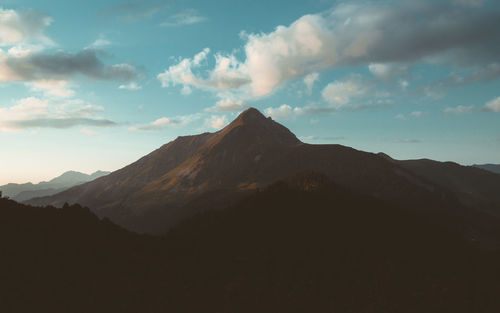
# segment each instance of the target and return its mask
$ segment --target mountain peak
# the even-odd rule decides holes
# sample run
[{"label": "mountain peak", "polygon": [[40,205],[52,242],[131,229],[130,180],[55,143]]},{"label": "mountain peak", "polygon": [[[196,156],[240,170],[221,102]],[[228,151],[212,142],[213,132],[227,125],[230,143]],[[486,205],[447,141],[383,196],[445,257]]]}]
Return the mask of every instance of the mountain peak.
[{"label": "mountain peak", "polygon": [[242,112],[231,124],[243,125],[254,124],[260,124],[264,122],[272,120],[270,118],[268,119],[258,110],[252,107],[251,107]]},{"label": "mountain peak", "polygon": [[[244,111],[234,120],[219,133],[224,136],[231,134],[233,138],[248,143],[259,138],[264,139],[264,141],[269,142],[281,143],[287,145],[294,145],[300,143],[296,136],[292,132],[282,125],[276,122],[271,117],[267,118],[257,109],[251,107]],[[262,142],[261,139],[258,139],[258,142]]]},{"label": "mountain peak", "polygon": [[265,120],[265,117],[258,109],[251,107],[240,113],[239,117],[240,117],[244,119],[260,118],[264,118]]}]

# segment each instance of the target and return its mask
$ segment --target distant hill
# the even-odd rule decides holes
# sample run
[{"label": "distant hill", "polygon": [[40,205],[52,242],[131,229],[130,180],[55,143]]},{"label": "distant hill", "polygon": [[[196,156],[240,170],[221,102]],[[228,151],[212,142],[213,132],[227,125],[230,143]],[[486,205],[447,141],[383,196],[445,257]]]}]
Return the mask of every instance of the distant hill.
[{"label": "distant hill", "polygon": [[431,182],[442,188],[452,190],[455,196],[459,199],[461,203],[477,210],[486,210],[493,214],[500,216],[500,194],[497,189],[500,183],[500,176],[480,170],[475,167],[467,166],[462,166],[453,162],[441,162],[427,159],[407,160],[396,160],[383,153],[379,153],[379,156],[401,166],[415,175]]},{"label": "distant hill", "polygon": [[475,167],[480,168],[491,172],[500,174],[500,164],[483,164],[479,165],[475,164],[471,166]]},{"label": "distant hill", "polygon": [[[397,162],[389,157],[361,151],[339,145],[316,145],[303,143],[284,126],[261,114],[258,110],[251,108],[242,113],[232,122],[220,131],[191,136],[179,137],[133,163],[104,177],[69,189],[55,195],[30,200],[31,204],[62,206],[65,202],[86,205],[100,217],[108,217],[113,221],[130,230],[155,234],[162,233],[198,211],[229,204],[260,188],[264,188],[275,181],[302,171],[312,171],[324,174],[336,184],[359,193],[424,212],[431,215],[440,210],[448,210],[448,214],[465,215],[466,227],[472,235],[488,221],[488,214],[500,214],[500,194],[494,191],[500,184],[500,176],[477,169],[433,161]],[[462,209],[463,205],[470,209]]]},{"label": "distant hill", "polygon": [[66,206],[62,209],[30,207],[0,198],[0,244],[2,251],[0,262],[0,312],[175,312],[196,313],[203,312],[240,313],[313,312],[420,312],[435,313],[450,312],[463,313],[500,311],[500,255],[462,237],[461,221],[445,215],[446,227],[409,209],[351,191],[332,182],[327,176],[312,171],[285,178],[247,196],[228,207],[219,207],[215,210],[199,211],[175,226],[163,237],[144,236],[126,231],[106,220],[100,220],[87,209],[77,206]]},{"label": "distant hill", "polygon": [[3,193],[3,195],[20,202],[28,200],[32,198],[52,195],[65,190],[69,188],[98,178],[109,174],[111,172],[97,171],[91,175],[73,171],[69,171],[47,182],[41,182],[37,184],[30,183],[20,184],[12,183],[0,186],[0,189]]}]

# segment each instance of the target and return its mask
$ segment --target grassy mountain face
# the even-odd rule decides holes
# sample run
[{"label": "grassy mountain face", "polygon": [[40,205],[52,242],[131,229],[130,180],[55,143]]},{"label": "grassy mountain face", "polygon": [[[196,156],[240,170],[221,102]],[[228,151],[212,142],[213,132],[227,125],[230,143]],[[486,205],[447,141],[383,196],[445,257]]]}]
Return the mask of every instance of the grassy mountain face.
[{"label": "grassy mountain face", "polygon": [[472,166],[474,167],[481,168],[481,169],[495,173],[500,174],[500,164],[486,164],[476,165],[476,164]]},{"label": "grassy mountain face", "polygon": [[90,174],[86,174],[74,171],[69,171],[47,182],[41,182],[37,184],[28,183],[22,184],[17,184],[11,183],[6,185],[0,186],[0,189],[4,195],[21,202],[37,197],[48,196],[58,193],[76,185],[91,181],[95,179],[109,174],[109,172],[100,171]]},{"label": "grassy mountain face", "polygon": [[[457,165],[453,170],[453,175],[450,179],[428,174],[428,168],[397,162],[389,158],[339,145],[313,145],[302,143],[287,128],[264,116],[255,109],[248,109],[230,124],[218,132],[178,138],[132,164],[97,180],[75,187],[53,196],[30,200],[32,204],[61,206],[65,202],[82,204],[91,208],[98,216],[107,217],[120,225],[137,232],[162,233],[186,218],[210,206],[219,206],[240,199],[252,191],[267,186],[274,181],[301,171],[313,171],[322,173],[337,184],[361,194],[368,195],[404,206],[411,206],[415,210],[435,211],[445,210],[468,216],[470,232],[474,234],[491,212],[500,212],[500,203],[496,194],[492,190],[500,185],[500,178],[478,170],[469,176],[469,169]],[[435,164],[437,169],[447,171],[446,164]],[[467,196],[470,186],[474,187],[472,196]],[[462,206],[472,207],[471,211],[461,210]],[[466,183],[470,177],[474,177],[474,182]]]},{"label": "grassy mountain face", "polygon": [[500,308],[500,254],[464,240],[459,230],[459,223],[450,222],[447,228],[406,208],[354,193],[331,182],[324,174],[304,173],[276,183],[239,201],[230,207],[201,212],[183,221],[162,237],[138,235],[96,218],[89,210],[76,206],[61,209],[28,207],[4,199],[0,200],[0,242],[3,254],[0,264],[0,310],[8,312],[318,312],[497,312]]}]

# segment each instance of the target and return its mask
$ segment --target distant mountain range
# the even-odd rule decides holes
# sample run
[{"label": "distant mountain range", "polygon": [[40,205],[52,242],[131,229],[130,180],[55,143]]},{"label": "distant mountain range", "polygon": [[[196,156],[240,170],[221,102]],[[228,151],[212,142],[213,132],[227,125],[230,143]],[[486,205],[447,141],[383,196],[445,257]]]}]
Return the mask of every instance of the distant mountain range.
[{"label": "distant mountain range", "polygon": [[472,166],[475,167],[483,169],[491,172],[500,174],[500,164],[482,164],[476,165],[476,164]]},{"label": "distant mountain range", "polygon": [[11,183],[1,186],[0,189],[3,193],[3,195],[20,202],[28,200],[37,197],[50,196],[74,186],[90,181],[109,174],[111,172],[97,171],[89,175],[80,172],[72,171],[68,171],[49,181],[36,184],[30,183],[19,184]]},{"label": "distant mountain range", "polygon": [[284,126],[262,115],[258,110],[251,108],[242,113],[231,123],[220,131],[192,136],[179,137],[135,162],[106,176],[50,196],[29,200],[30,204],[62,206],[65,202],[81,204],[87,206],[100,217],[107,217],[129,230],[154,234],[163,233],[183,220],[201,211],[229,204],[267,186],[277,180],[305,171],[319,172],[336,184],[361,195],[369,196],[401,206],[411,211],[435,220],[448,220],[461,225],[465,236],[472,240],[488,244],[491,237],[495,237],[497,218],[500,214],[500,195],[497,191],[500,184],[500,175],[472,167],[461,166],[455,163],[424,160],[397,161],[383,154],[373,154],[338,145],[315,145],[303,143]]}]

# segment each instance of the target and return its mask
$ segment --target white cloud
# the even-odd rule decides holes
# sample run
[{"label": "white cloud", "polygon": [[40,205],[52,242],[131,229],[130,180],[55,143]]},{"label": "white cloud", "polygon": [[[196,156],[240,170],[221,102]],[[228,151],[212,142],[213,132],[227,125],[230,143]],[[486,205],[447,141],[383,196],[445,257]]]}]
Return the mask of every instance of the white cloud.
[{"label": "white cloud", "polygon": [[492,100],[488,102],[484,105],[483,109],[487,111],[498,112],[500,112],[500,97],[497,98]]},{"label": "white cloud", "polygon": [[228,124],[228,121],[225,115],[220,116],[214,115],[211,116],[205,120],[205,124],[210,127],[215,129],[219,129],[223,127]]},{"label": "white cloud", "polygon": [[499,45],[495,42],[500,36],[500,15],[496,12],[490,13],[481,11],[469,12],[470,10],[447,4],[438,4],[427,2],[411,5],[406,1],[390,6],[376,2],[369,4],[340,4],[330,11],[320,14],[304,15],[288,26],[279,26],[270,33],[248,34],[243,31],[241,35],[246,41],[244,48],[244,60],[239,60],[232,54],[215,54],[216,61],[213,69],[195,72],[199,66],[191,59],[185,59],[170,67],[158,77],[164,86],[180,84],[204,89],[245,91],[249,97],[256,98],[269,95],[289,80],[336,66],[363,65],[370,65],[370,70],[377,76],[386,80],[393,79],[401,75],[406,69],[407,65],[417,61],[449,63],[479,67],[497,60]]},{"label": "white cloud", "polygon": [[215,55],[215,67],[208,77],[202,77],[193,73],[193,70],[199,68],[206,59],[210,51],[210,48],[206,48],[191,58],[187,58],[183,59],[178,63],[169,67],[169,68],[157,76],[163,87],[168,87],[172,85],[182,85],[184,90],[190,86],[207,89],[218,90],[224,90],[237,88],[248,82],[248,81],[241,68],[241,65],[234,56],[225,56],[218,54]]},{"label": "white cloud", "polygon": [[86,48],[96,49],[100,49],[111,45],[112,43],[111,41],[107,39],[102,35],[93,42]]},{"label": "white cloud", "polygon": [[265,113],[275,119],[280,120],[286,119],[290,117],[290,116],[293,112],[293,109],[288,105],[284,104],[279,107],[275,108],[271,107],[265,109]]},{"label": "white cloud", "polygon": [[355,78],[350,78],[340,81],[335,81],[329,84],[323,89],[322,94],[322,98],[332,105],[339,107],[346,105],[354,98],[358,98],[366,94],[368,88],[361,82]]},{"label": "white cloud", "polygon": [[215,106],[208,109],[208,111],[217,112],[235,112],[240,111],[245,108],[247,107],[247,103],[242,100],[235,99],[229,96],[227,96],[217,101]]},{"label": "white cloud", "polygon": [[393,81],[396,78],[405,74],[408,69],[406,65],[387,63],[371,63],[368,67],[370,72],[375,76],[380,79],[387,82]]},{"label": "white cloud", "polygon": [[99,117],[99,113],[103,111],[102,107],[95,106],[88,104],[81,100],[77,99],[62,101],[55,101],[33,97],[28,97],[18,101],[16,105],[5,108],[0,108],[0,131],[13,131],[31,128],[68,128],[81,125],[101,127],[105,127],[116,126],[116,123]]},{"label": "white cloud", "polygon": [[159,130],[163,129],[167,127],[181,127],[186,125],[200,118],[200,114],[193,114],[189,115],[182,115],[174,117],[162,117],[148,124],[129,127],[129,130],[134,131],[152,131]]},{"label": "white cloud", "polygon": [[53,96],[57,97],[64,98],[72,97],[75,93],[72,89],[69,88],[69,82],[66,80],[53,80],[49,79],[47,80],[39,80],[28,83],[32,91],[39,92],[43,92],[47,96]]},{"label": "white cloud", "polygon": [[302,109],[298,107],[293,108],[286,104],[284,104],[278,107],[270,107],[264,110],[264,111],[267,115],[272,117],[273,119],[280,120],[285,120],[293,116],[302,114],[304,113]]},{"label": "white cloud", "polygon": [[400,80],[399,83],[399,87],[400,85],[401,89],[406,90],[406,89],[409,85],[409,82],[406,80]]},{"label": "white cloud", "polygon": [[133,91],[141,90],[142,88],[142,86],[141,86],[135,82],[132,82],[128,84],[123,84],[118,87],[120,89],[128,90]]},{"label": "white cloud", "polygon": [[185,85],[184,85],[181,90],[181,94],[186,96],[191,94],[192,93],[192,89],[189,86]]},{"label": "white cloud", "polygon": [[309,96],[312,92],[313,87],[315,82],[319,80],[319,73],[315,72],[309,74],[304,77],[304,82],[306,86],[306,91]]},{"label": "white cloud", "polygon": [[394,117],[397,119],[402,120],[406,120],[410,118],[414,118],[414,119],[422,117],[424,113],[421,111],[414,111],[406,115],[402,114],[398,114]]},{"label": "white cloud", "polygon": [[443,113],[446,115],[459,115],[473,112],[475,109],[475,107],[473,106],[466,106],[460,105],[456,107],[448,107],[443,110]]},{"label": "white cloud", "polygon": [[45,28],[51,24],[53,19],[41,13],[30,10],[18,11],[0,8],[0,46],[14,45],[20,43],[30,40],[37,40],[47,43],[51,40],[44,36],[43,32]]},{"label": "white cloud", "polygon": [[86,135],[89,135],[90,136],[99,134],[100,133],[96,131],[91,129],[84,128],[80,130],[80,132]]},{"label": "white cloud", "polygon": [[410,113],[410,116],[414,118],[419,118],[421,117],[423,113],[420,111],[414,111]]}]

